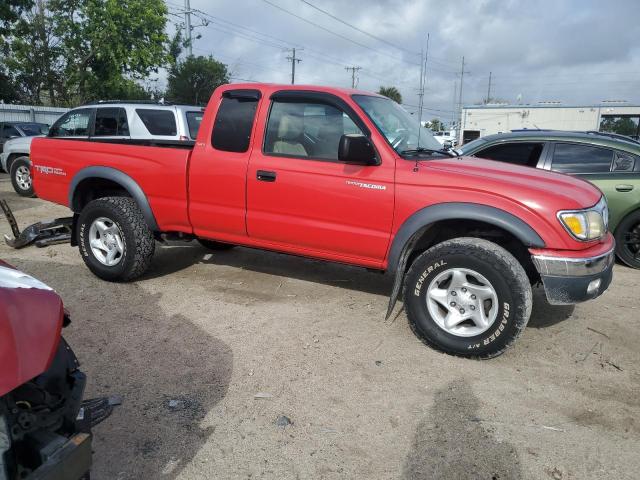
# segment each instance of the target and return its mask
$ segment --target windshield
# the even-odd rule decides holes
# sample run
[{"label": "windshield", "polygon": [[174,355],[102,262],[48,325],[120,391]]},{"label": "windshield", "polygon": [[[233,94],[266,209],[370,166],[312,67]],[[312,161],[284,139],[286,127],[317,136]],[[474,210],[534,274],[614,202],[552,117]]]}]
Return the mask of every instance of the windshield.
[{"label": "windshield", "polygon": [[49,129],[48,125],[44,124],[34,123],[32,124],[20,124],[19,127],[26,136],[33,136],[47,134]]},{"label": "windshield", "polygon": [[410,114],[395,102],[387,98],[365,95],[354,95],[352,99],[362,108],[391,145],[398,153],[419,148],[438,150],[443,148],[428,129],[420,127],[418,119]]}]

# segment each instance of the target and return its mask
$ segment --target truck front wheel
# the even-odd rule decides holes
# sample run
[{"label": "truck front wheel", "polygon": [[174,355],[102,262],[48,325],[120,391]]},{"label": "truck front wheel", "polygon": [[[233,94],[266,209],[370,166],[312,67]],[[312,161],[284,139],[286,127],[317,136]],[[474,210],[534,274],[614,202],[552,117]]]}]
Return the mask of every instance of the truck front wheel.
[{"label": "truck front wheel", "polygon": [[146,271],[152,259],[155,247],[154,237],[135,201],[127,197],[105,197],[88,202],[79,216],[77,228],[79,250],[86,265],[98,277],[108,281],[128,281],[137,278]]},{"label": "truck front wheel", "polygon": [[494,243],[483,239],[465,237],[446,241],[436,245],[418,256],[411,266],[405,278],[404,301],[409,322],[414,332],[427,344],[446,353],[483,359],[497,356],[504,352],[523,331],[530,317],[532,305],[532,292],[528,278],[521,264],[508,251]]}]

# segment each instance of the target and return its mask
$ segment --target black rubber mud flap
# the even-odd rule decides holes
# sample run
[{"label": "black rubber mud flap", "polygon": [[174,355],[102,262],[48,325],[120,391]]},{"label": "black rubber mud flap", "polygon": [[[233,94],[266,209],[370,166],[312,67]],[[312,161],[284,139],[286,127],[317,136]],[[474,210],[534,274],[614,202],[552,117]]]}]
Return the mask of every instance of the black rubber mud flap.
[{"label": "black rubber mud flap", "polygon": [[406,271],[407,263],[413,249],[427,227],[425,227],[414,233],[414,234],[405,245],[401,253],[395,273],[395,277],[391,295],[389,301],[387,312],[385,317],[385,321],[390,317],[399,296],[403,283],[404,275]]}]

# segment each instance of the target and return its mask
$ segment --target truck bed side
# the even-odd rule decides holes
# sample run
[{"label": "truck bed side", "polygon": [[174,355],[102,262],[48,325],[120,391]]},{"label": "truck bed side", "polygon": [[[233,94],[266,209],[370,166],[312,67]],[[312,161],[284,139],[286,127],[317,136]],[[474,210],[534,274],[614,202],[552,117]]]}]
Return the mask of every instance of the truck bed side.
[{"label": "truck bed side", "polygon": [[40,198],[70,207],[69,196],[74,177],[86,167],[104,167],[117,170],[129,176],[141,189],[145,195],[161,231],[174,231],[191,232],[187,209],[187,168],[192,146],[157,146],[52,138],[45,138],[34,139],[31,154],[34,186],[36,193]]}]

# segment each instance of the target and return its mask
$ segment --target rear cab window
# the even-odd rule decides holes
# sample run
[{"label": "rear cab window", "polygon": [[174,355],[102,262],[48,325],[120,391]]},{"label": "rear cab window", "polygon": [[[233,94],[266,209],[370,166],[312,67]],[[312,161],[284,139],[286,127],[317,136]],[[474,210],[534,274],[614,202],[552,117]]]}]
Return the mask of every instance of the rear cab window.
[{"label": "rear cab window", "polygon": [[137,108],[135,111],[150,134],[160,136],[177,136],[177,128],[175,115],[173,111],[171,110],[144,108]]},{"label": "rear cab window", "polygon": [[211,143],[214,148],[221,151],[240,153],[246,152],[249,148],[251,135],[260,94],[258,90],[242,90],[234,91],[225,91],[217,112],[211,136]]}]

